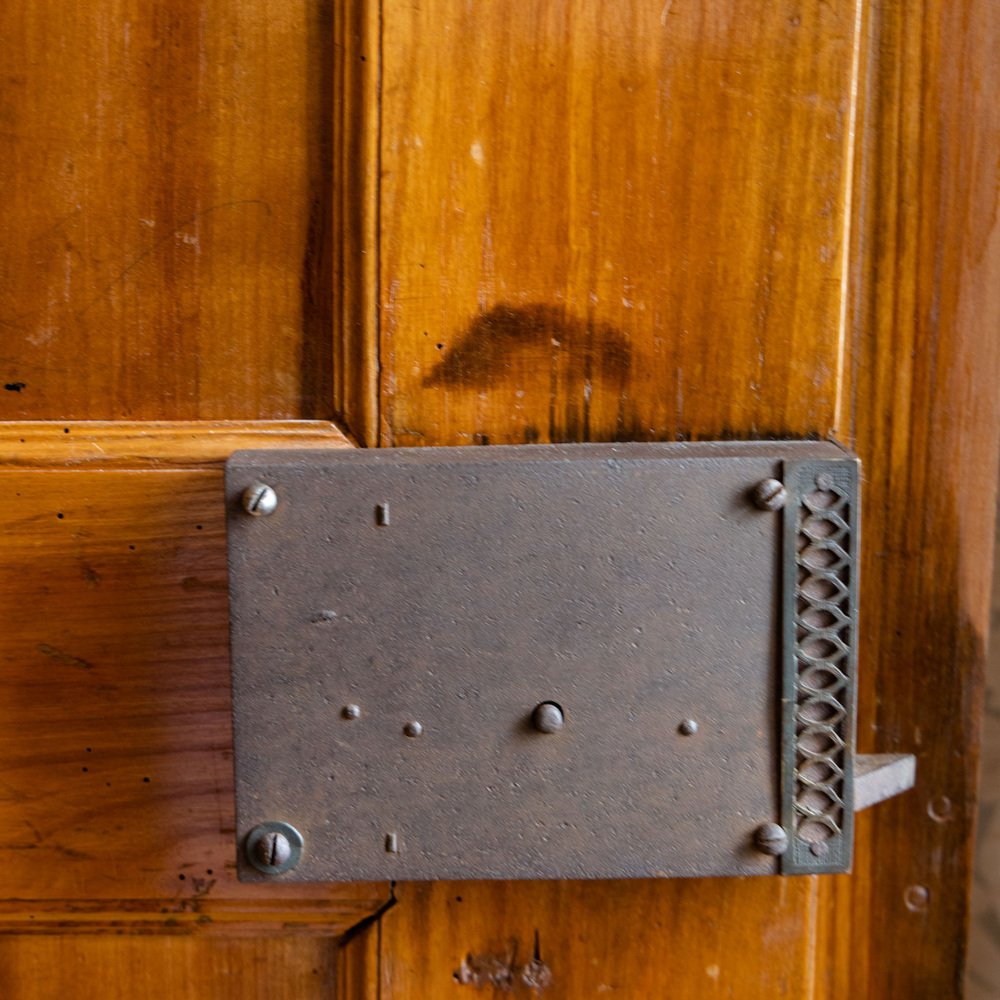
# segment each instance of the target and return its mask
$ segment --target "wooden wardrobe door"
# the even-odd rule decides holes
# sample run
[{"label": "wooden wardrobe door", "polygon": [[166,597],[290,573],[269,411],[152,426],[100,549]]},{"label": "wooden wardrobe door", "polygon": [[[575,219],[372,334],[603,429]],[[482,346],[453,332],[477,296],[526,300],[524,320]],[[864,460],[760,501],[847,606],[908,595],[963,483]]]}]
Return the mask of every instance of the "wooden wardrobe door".
[{"label": "wooden wardrobe door", "polygon": [[[960,993],[998,443],[1000,259],[996,220],[1000,139],[1000,12],[990,0],[919,6],[899,0],[495,0],[216,2],[209,0],[42,0],[0,8],[0,167],[5,201],[0,223],[0,472],[5,488],[2,663],[0,994],[6,997],[451,997],[491,993],[550,997],[945,997]],[[858,450],[865,464],[859,750],[918,753],[918,788],[859,817],[852,876],[701,880],[260,886],[235,881],[222,462],[236,447],[326,447],[831,436]]]}]

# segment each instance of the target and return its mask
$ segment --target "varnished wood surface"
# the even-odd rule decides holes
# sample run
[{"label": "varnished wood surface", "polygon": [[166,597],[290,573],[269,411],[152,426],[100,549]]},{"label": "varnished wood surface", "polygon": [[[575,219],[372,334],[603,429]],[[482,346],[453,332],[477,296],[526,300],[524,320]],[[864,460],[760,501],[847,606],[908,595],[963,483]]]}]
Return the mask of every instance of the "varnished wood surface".
[{"label": "varnished wood surface", "polygon": [[[503,976],[504,956],[528,954],[537,928],[555,997],[599,996],[617,985],[622,996],[946,997],[960,995],[976,770],[992,500],[996,486],[1000,256],[996,221],[1000,12],[982,0],[917,11],[907,4],[699,5],[534,6],[498,7],[471,31],[462,6],[443,0],[414,9],[388,4],[383,49],[381,271],[382,426],[384,444],[832,434],[857,448],[865,461],[860,750],[918,752],[918,789],[860,817],[853,877],[742,882],[525,885],[405,886],[382,922],[382,984],[394,996],[473,994],[477,978],[454,978],[468,956]],[[644,105],[647,80],[661,81],[662,105]]]},{"label": "varnished wood surface", "polygon": [[330,1000],[343,995],[335,991],[336,949],[329,939],[280,937],[267,940],[184,938],[159,938],[137,936],[72,939],[56,937],[0,938],[0,995],[18,1000],[52,1000],[57,997],[78,1000],[302,1000]]},{"label": "varnished wood surface", "polygon": [[4,68],[0,123],[0,183],[5,201],[0,223],[0,376],[0,419],[240,419],[328,417],[332,414],[332,323],[328,241],[331,191],[332,7],[330,0],[248,1],[229,5],[190,0],[88,0],[78,3],[43,0],[0,5],[0,64]]},{"label": "varnished wood surface", "polygon": [[[958,995],[962,957],[990,546],[985,541],[996,476],[998,282],[997,192],[1000,11],[988,0],[917,6],[896,0],[531,3],[293,3],[279,6],[96,0],[58,9],[50,1],[0,10],[4,73],[0,166],[8,206],[0,226],[0,418],[75,422],[38,428],[34,458],[12,426],[1,432],[6,528],[0,592],[4,608],[0,810],[5,826],[0,985],[3,996],[186,995],[243,995],[314,995],[330,940],[273,936],[341,933],[387,900],[388,886],[317,887],[257,894],[234,881],[221,481],[225,430],[79,427],[80,418],[229,421],[326,417],[338,408],[358,440],[391,444],[820,434],[855,443],[866,463],[860,749],[919,751],[918,790],[859,817],[855,876],[741,881],[401,885],[398,903],[338,955],[339,982],[362,996],[477,996],[477,976],[550,974],[544,996],[931,997]],[[13,935],[29,929],[167,931],[157,938]]]},{"label": "varnished wood surface", "polygon": [[[0,903],[0,931],[127,929],[254,934],[264,932],[339,934],[378,908],[387,899],[388,887],[376,885],[291,887],[242,885],[236,881],[228,651],[228,612],[221,457],[235,448],[272,443],[344,446],[342,435],[321,427],[248,429],[200,434],[198,428],[117,426],[103,433],[81,425],[36,428],[24,425],[5,430],[49,467],[1,470],[5,553],[1,568],[3,692],[0,702],[0,815],[8,835],[0,847],[5,902]],[[117,468],[121,458],[147,457],[158,452],[165,457],[161,469]],[[72,467],[91,454],[87,442],[100,444],[110,467]],[[69,467],[58,465],[59,442]]]},{"label": "varnished wood surface", "polygon": [[[847,192],[853,153],[850,102],[856,69],[855,3],[780,5],[751,2],[719,4],[502,4],[474,13],[452,0],[434,0],[417,8],[391,3],[384,7],[380,280],[383,444],[420,444],[827,435],[834,426],[842,383],[842,242],[848,221]],[[537,929],[548,996],[814,997],[819,927],[816,879],[402,886],[398,905],[383,917],[382,987],[390,996],[461,996],[493,976],[530,977]]]},{"label": "varnished wood surface", "polygon": [[800,998],[813,996],[811,976],[814,937],[816,877],[778,880],[698,880],[615,882],[472,882],[404,884],[395,888],[399,902],[382,917],[381,995],[398,1000],[492,996],[579,998],[614,996],[633,998]]},{"label": "varnished wood surface", "polygon": [[381,924],[377,921],[362,926],[345,937],[338,949],[337,964],[337,997],[352,1000],[380,1000],[383,995],[380,984]]},{"label": "varnished wood surface", "polygon": [[[968,958],[965,983],[967,1000],[993,1000],[1000,992],[1000,784],[994,777],[1000,773],[1000,532],[994,550],[994,574],[992,588],[990,637],[986,670],[980,794],[975,846],[974,876],[970,903],[971,913]],[[997,505],[997,523],[1000,527],[1000,504]]]},{"label": "varnished wood surface", "polygon": [[359,444],[374,445],[378,441],[379,396],[378,391],[378,223],[380,208],[379,96],[381,83],[380,3],[370,2],[336,2],[333,39],[334,62],[333,161],[331,182],[332,202],[332,296],[335,313],[333,400],[337,416]]},{"label": "varnished wood surface", "polygon": [[860,816],[854,878],[823,882],[830,934],[820,944],[829,996],[942,998],[962,995],[976,794],[1000,421],[1000,105],[1000,7],[988,0],[962,1],[918,10],[903,2],[869,5],[868,65],[862,82],[851,306],[854,318],[847,352],[849,384],[840,434],[855,444],[865,464],[859,737],[861,751],[917,753],[916,790]]},{"label": "varnished wood surface", "polygon": [[755,0],[696,3],[638,0],[580,3],[513,0],[471,7],[462,0],[432,0],[416,5],[388,0],[383,5],[379,305],[383,443],[393,445],[599,439],[717,438],[829,432],[840,372],[841,266],[848,175],[856,0],[786,4]]},{"label": "varnished wood surface", "polygon": [[243,448],[327,448],[352,447],[351,443],[335,425],[321,421],[195,422],[165,421],[160,422],[38,421],[0,423],[0,468],[32,468],[169,469],[218,467],[235,450]]}]

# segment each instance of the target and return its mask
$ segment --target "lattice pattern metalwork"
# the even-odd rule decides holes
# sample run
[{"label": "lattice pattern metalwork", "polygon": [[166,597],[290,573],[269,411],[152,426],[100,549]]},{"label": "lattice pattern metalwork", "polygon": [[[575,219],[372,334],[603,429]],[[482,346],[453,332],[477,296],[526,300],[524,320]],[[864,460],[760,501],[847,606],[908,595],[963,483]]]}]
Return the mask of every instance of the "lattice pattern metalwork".
[{"label": "lattice pattern metalwork", "polygon": [[853,835],[853,778],[855,642],[857,612],[858,472],[856,461],[790,463],[786,468],[787,503],[785,517],[783,822],[791,840],[782,865],[784,872],[842,871],[849,865]]}]

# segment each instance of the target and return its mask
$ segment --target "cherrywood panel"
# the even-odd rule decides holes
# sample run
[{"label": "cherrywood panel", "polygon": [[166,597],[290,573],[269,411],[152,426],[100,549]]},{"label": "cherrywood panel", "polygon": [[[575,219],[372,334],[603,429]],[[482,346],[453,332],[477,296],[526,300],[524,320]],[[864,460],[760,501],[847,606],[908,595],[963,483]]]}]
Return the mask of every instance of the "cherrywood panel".
[{"label": "cherrywood panel", "polygon": [[855,874],[851,880],[825,880],[821,911],[827,914],[829,932],[820,947],[829,996],[941,998],[962,995],[989,600],[1000,411],[1000,104],[1000,7],[989,0],[966,0],[920,7],[900,1],[870,4],[870,62],[863,79],[857,187],[849,389],[840,433],[855,444],[866,466],[862,580],[860,746],[864,752],[916,751],[917,789],[860,817]]},{"label": "cherrywood panel", "polygon": [[[842,373],[842,264],[852,152],[851,98],[857,65],[856,4],[677,3],[497,4],[485,11],[447,0],[412,7],[389,2],[383,6],[380,240],[382,423],[384,444],[826,435],[835,424]],[[394,996],[442,996],[509,978],[527,996],[533,976],[544,975],[546,995],[580,998],[618,989],[623,996],[814,996],[817,881],[800,879],[405,886],[382,922],[382,986]],[[536,929],[544,969],[532,965]]]},{"label": "cherrywood panel", "polygon": [[335,57],[334,148],[332,179],[333,203],[333,295],[336,323],[333,396],[337,417],[360,444],[376,445],[378,436],[378,364],[377,311],[378,307],[379,123],[378,100],[381,80],[380,3],[355,1],[336,3],[333,40]]},{"label": "cherrywood panel", "polygon": [[[0,911],[0,930],[86,930],[131,928],[238,933],[340,933],[379,908],[389,895],[387,886],[361,884],[337,886],[244,885],[236,881],[228,648],[228,612],[221,456],[238,447],[273,444],[344,447],[344,437],[324,425],[210,434],[211,446],[191,427],[187,460],[179,457],[184,428],[120,426],[103,432],[81,425],[4,428],[48,467],[0,469],[4,505],[5,555],[0,570],[2,693],[0,697],[0,816],[7,835],[0,847],[4,891]],[[89,440],[107,453],[106,466],[58,467],[59,442],[72,465],[88,455]],[[164,468],[120,468],[152,454],[168,456]]]},{"label": "cherrywood panel", "polygon": [[328,1000],[343,995],[335,991],[336,947],[326,938],[275,938],[267,941],[193,938],[158,938],[140,937],[67,938],[63,937],[0,938],[0,995],[18,1000],[51,1000],[56,997],[77,1000],[261,1000]]},{"label": "cherrywood panel", "polygon": [[613,996],[633,998],[810,998],[816,877],[791,880],[699,880],[616,882],[405,883],[396,887],[399,902],[382,917],[381,968],[382,995],[397,1000],[486,996],[545,997],[552,1000]]},{"label": "cherrywood panel", "polygon": [[[996,227],[1000,130],[997,106],[1000,11],[983,0],[917,10],[902,0],[876,3],[602,5],[500,5],[472,16],[461,4],[437,0],[414,9],[384,4],[380,296],[383,440],[384,444],[829,433],[857,446],[866,462],[860,749],[918,751],[918,790],[859,817],[857,874],[838,878],[676,883],[407,885],[382,920],[382,985],[400,996],[443,995],[519,972],[541,926],[539,954],[553,976],[548,996],[597,996],[617,985],[624,996],[942,997],[960,994],[990,550],[990,509],[996,485],[1000,252]],[[661,87],[662,106],[644,93],[649,80]]]},{"label": "cherrywood panel", "polygon": [[850,155],[856,0],[823,2],[604,0],[583,3],[506,0],[485,6],[447,0],[411,4],[387,0],[383,5],[379,286],[383,444],[411,444],[827,434],[832,422],[840,360],[842,249]]},{"label": "cherrywood panel", "polygon": [[329,265],[332,61],[332,0],[209,2],[205,0],[40,0],[0,5],[0,63],[5,69],[0,108],[0,184],[5,196],[0,231],[0,395],[0,419],[161,419],[330,417],[332,330]]},{"label": "cherrywood panel", "polygon": [[321,421],[189,422],[167,421],[158,422],[38,421],[0,423],[0,468],[165,468],[169,469],[218,467],[235,450],[243,448],[315,448],[350,447],[351,443],[335,425]]},{"label": "cherrywood panel", "polygon": [[381,997],[380,986],[380,956],[381,924],[377,920],[362,925],[343,939],[338,950],[337,980],[338,984],[337,996],[351,1000],[377,1000]]}]

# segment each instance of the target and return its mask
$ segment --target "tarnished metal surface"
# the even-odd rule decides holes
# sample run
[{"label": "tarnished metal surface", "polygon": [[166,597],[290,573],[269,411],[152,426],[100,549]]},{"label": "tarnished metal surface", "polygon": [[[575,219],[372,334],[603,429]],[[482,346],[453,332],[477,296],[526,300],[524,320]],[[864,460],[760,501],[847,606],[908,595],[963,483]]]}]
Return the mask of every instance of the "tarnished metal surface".
[{"label": "tarnished metal surface", "polygon": [[860,514],[857,460],[831,460],[786,461],[784,483],[788,496],[784,514],[784,568],[782,821],[789,837],[788,850],[782,855],[782,872],[789,874],[840,872],[850,869],[853,843],[853,791],[855,708],[857,655],[858,547]]},{"label": "tarnished metal surface", "polygon": [[[782,523],[798,502],[791,494],[785,512],[760,509],[755,491],[766,479],[784,483],[786,462],[855,466],[841,450],[825,443],[610,445],[237,453],[227,465],[238,830],[241,878],[295,880],[773,874],[782,861],[758,848],[756,831],[783,818],[780,779],[781,739]],[[246,858],[246,836],[257,825],[278,819],[301,831],[304,844],[297,866],[278,877],[261,874]],[[243,493],[261,483],[275,491],[269,517],[248,516]]]}]

